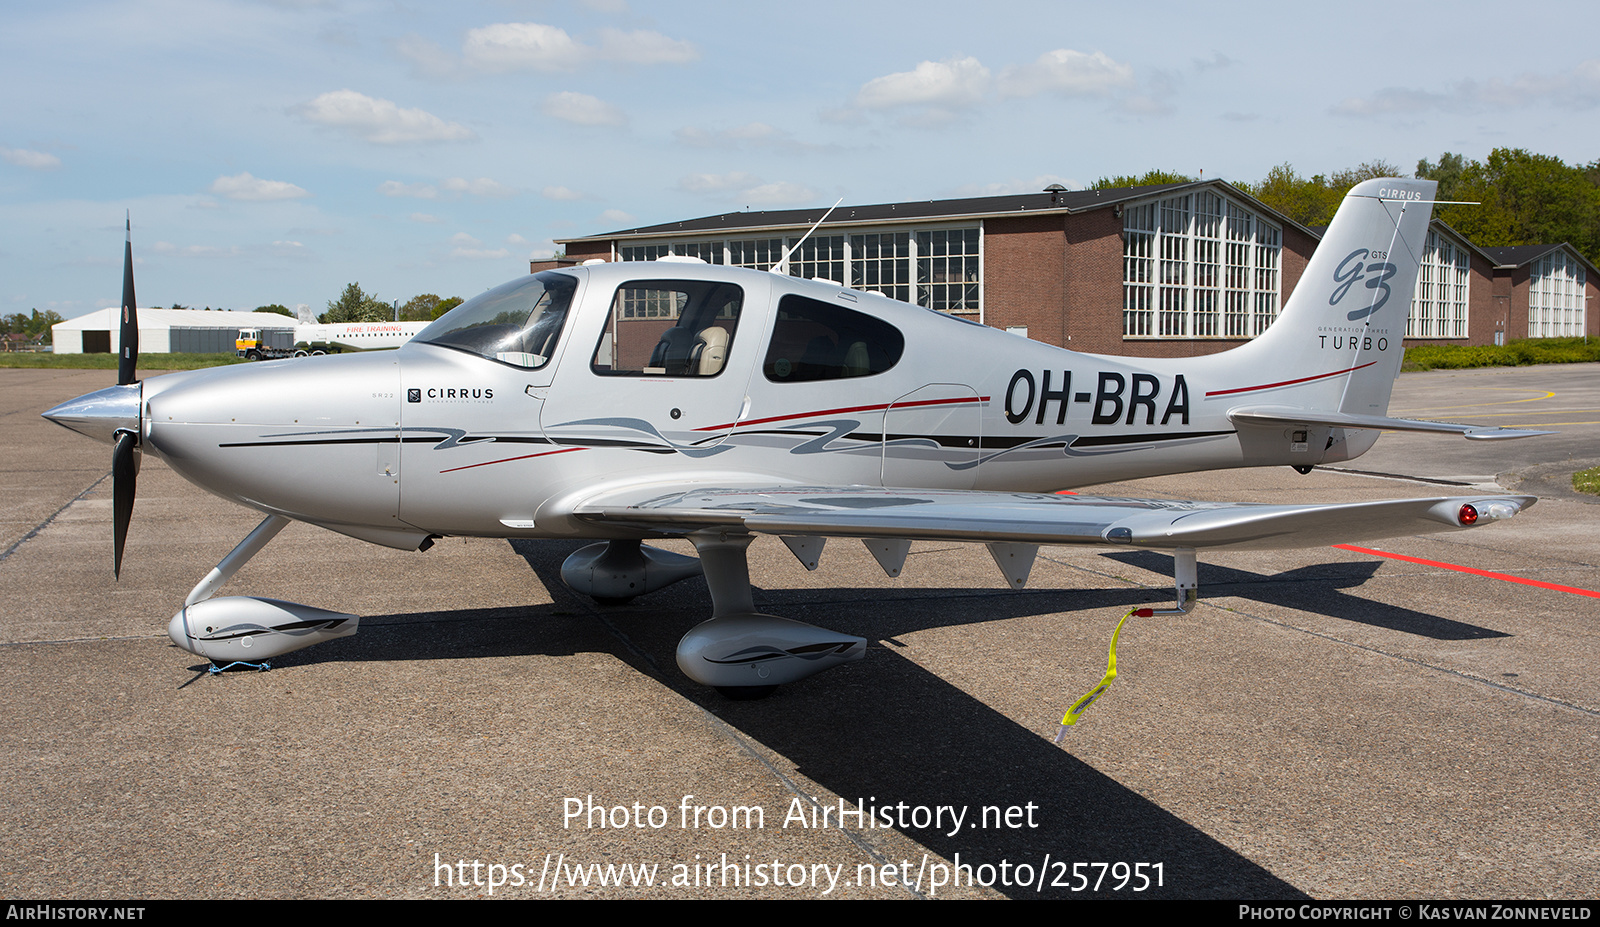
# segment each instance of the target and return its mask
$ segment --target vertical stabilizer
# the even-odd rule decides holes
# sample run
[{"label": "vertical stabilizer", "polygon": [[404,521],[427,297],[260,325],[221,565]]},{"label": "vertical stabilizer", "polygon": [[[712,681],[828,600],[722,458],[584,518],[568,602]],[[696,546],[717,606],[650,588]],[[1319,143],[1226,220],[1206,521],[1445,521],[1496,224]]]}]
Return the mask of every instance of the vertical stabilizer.
[{"label": "vertical stabilizer", "polygon": [[1262,379],[1275,384],[1275,389],[1254,393],[1250,399],[1320,410],[1369,415],[1385,415],[1393,383],[1403,358],[1405,327],[1426,240],[1436,187],[1433,181],[1410,179],[1374,179],[1359,184],[1347,194],[1277,321],[1262,336],[1233,354],[1259,360],[1258,369],[1274,372]]}]

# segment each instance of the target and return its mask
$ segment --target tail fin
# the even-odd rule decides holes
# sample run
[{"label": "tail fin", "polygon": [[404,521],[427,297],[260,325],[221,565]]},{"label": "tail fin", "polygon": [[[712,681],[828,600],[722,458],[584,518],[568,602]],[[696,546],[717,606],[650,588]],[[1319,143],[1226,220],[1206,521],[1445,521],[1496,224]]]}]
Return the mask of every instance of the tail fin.
[{"label": "tail fin", "polygon": [[1276,322],[1254,342],[1231,353],[1238,359],[1256,360],[1255,370],[1280,372],[1284,376],[1264,378],[1276,388],[1253,390],[1247,399],[1357,415],[1384,415],[1401,362],[1406,322],[1425,243],[1436,187],[1432,180],[1378,179],[1357,184],[1347,195]]},{"label": "tail fin", "polygon": [[1459,434],[1475,440],[1525,437],[1550,432],[1394,419],[1386,415],[1393,384],[1403,360],[1406,321],[1424,249],[1436,183],[1423,180],[1380,179],[1363,182],[1349,191],[1278,320],[1254,342],[1225,354],[1232,369],[1248,370],[1255,384],[1206,394],[1230,401],[1228,416],[1239,427],[1313,425],[1332,429],[1321,461],[1353,459],[1372,446],[1380,430]]}]

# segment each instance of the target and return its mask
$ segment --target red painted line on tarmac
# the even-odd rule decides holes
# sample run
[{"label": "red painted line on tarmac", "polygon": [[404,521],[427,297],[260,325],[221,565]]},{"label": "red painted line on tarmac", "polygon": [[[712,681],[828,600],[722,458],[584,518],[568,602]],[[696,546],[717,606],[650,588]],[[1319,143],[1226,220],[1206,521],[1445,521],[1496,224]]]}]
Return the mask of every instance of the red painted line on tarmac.
[{"label": "red painted line on tarmac", "polygon": [[1536,580],[1444,562],[1436,561],[1350,545],[1331,545],[1339,549],[1456,571],[1499,580],[1600,599],[1600,592]]}]

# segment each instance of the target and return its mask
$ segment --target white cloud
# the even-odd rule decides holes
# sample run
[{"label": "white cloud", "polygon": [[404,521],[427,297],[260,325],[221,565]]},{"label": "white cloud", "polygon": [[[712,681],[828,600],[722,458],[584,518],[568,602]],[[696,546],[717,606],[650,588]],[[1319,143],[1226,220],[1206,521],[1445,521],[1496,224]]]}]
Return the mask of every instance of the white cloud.
[{"label": "white cloud", "polygon": [[474,196],[496,198],[508,198],[516,196],[518,191],[514,188],[491,179],[482,177],[472,180],[457,177],[444,180],[440,185],[443,190],[455,193],[464,193]]},{"label": "white cloud", "polygon": [[583,198],[584,194],[564,186],[545,186],[541,192],[541,196],[554,201],[575,201]]},{"label": "white cloud", "polygon": [[517,189],[485,177],[469,180],[458,176],[441,181],[437,186],[425,183],[402,183],[398,181],[384,181],[377,190],[386,196],[428,199],[439,199],[442,193],[451,194],[450,199],[458,199],[462,194],[488,198],[510,198],[519,194]]},{"label": "white cloud", "polygon": [[1588,59],[1567,70],[1545,75],[1527,73],[1508,79],[1462,80],[1443,91],[1394,87],[1383,88],[1370,96],[1347,98],[1329,109],[1336,115],[1362,116],[1418,113],[1434,111],[1450,113],[1517,110],[1539,105],[1562,105],[1585,109],[1600,105],[1600,59]]},{"label": "white cloud", "polygon": [[601,213],[597,221],[619,226],[630,225],[636,222],[636,216],[621,210],[612,208],[614,209],[608,209]]},{"label": "white cloud", "polygon": [[1100,52],[1085,53],[1069,49],[1057,49],[1043,54],[1032,63],[1008,69],[1001,74],[1000,85],[1004,96],[1029,96],[1044,92],[1051,92],[1065,96],[1099,96],[1134,83],[1132,66],[1117,62]]},{"label": "white cloud", "polygon": [[510,244],[519,245],[528,244],[528,241],[518,234],[513,233],[506,238],[506,243]]},{"label": "white cloud", "polygon": [[798,204],[814,200],[818,194],[801,184],[785,181],[767,183],[755,175],[745,172],[731,172],[724,174],[691,174],[680,179],[677,186],[686,191],[750,205],[779,205]]},{"label": "white cloud", "polygon": [[209,192],[235,200],[244,201],[269,201],[302,198],[312,194],[295,184],[283,181],[273,181],[256,178],[246,171],[236,175],[219,177],[210,185]]},{"label": "white cloud", "polygon": [[541,109],[546,115],[579,125],[620,125],[626,123],[626,117],[619,108],[588,94],[568,91],[549,94],[544,100]]},{"label": "white cloud", "polygon": [[506,248],[491,249],[454,248],[450,253],[450,257],[465,259],[504,259],[510,257],[511,252]]},{"label": "white cloud", "polygon": [[38,170],[52,170],[58,168],[61,162],[58,156],[49,153],[25,149],[14,149],[6,147],[0,147],[0,159],[17,166]]},{"label": "white cloud", "polygon": [[384,196],[397,197],[403,196],[427,199],[435,199],[438,195],[437,188],[429,184],[420,183],[406,184],[393,180],[383,182],[378,189]]},{"label": "white cloud", "polygon": [[451,240],[453,247],[450,253],[450,257],[462,259],[501,259],[509,257],[511,252],[505,248],[493,249],[484,249],[480,240],[466,233],[462,232],[454,235]]},{"label": "white cloud", "polygon": [[698,49],[690,42],[674,39],[653,31],[638,30],[625,33],[619,30],[608,28],[600,30],[600,54],[610,60],[633,64],[682,64],[694,61],[700,57]]},{"label": "white cloud", "polygon": [[702,173],[687,175],[679,180],[677,186],[681,189],[692,193],[718,195],[752,187],[761,183],[760,178],[746,172],[731,172],[724,174],[712,174]]},{"label": "white cloud", "polygon": [[440,224],[446,220],[431,214],[415,212],[408,217],[410,221],[425,224]]},{"label": "white cloud", "polygon": [[934,106],[944,108],[970,107],[981,101],[991,82],[990,71],[975,58],[970,57],[952,58],[942,62],[923,61],[912,71],[895,73],[874,79],[863,85],[856,95],[856,103],[864,108],[880,110],[906,106]]},{"label": "white cloud", "polygon": [[[524,70],[567,72],[597,61],[636,65],[682,64],[698,60],[700,53],[693,43],[646,30],[626,32],[611,28],[600,29],[597,45],[584,44],[559,27],[536,23],[497,23],[470,30],[463,43],[462,52],[466,63],[482,70],[501,72]],[[403,40],[396,48],[423,70],[440,71],[444,64],[443,56],[427,47],[426,40]]]},{"label": "white cloud", "polygon": [[272,242],[266,251],[271,255],[277,257],[306,259],[314,258],[314,254],[301,242],[292,240],[278,240]]},{"label": "white cloud", "polygon": [[348,131],[367,141],[379,144],[398,144],[472,139],[477,136],[459,123],[447,122],[421,109],[402,109],[392,101],[370,97],[351,90],[346,89],[323,94],[293,110],[311,123]]},{"label": "white cloud", "polygon": [[770,205],[795,205],[815,200],[817,193],[804,185],[785,181],[761,184],[741,192],[741,197],[747,204]]},{"label": "white cloud", "polygon": [[772,150],[790,153],[804,153],[828,150],[838,150],[838,146],[813,144],[795,139],[789,132],[762,122],[752,122],[722,130],[711,131],[695,126],[686,126],[674,131],[674,138],[680,143],[691,148],[736,150],[743,149]]},{"label": "white cloud", "polygon": [[1447,94],[1390,87],[1379,91],[1376,95],[1366,98],[1348,98],[1333,106],[1330,111],[1337,115],[1360,116],[1418,113],[1433,110],[1454,110],[1463,102]]},{"label": "white cloud", "polygon": [[244,252],[237,246],[231,246],[226,248],[215,246],[193,245],[181,247],[165,241],[157,241],[151,246],[151,250],[155,253],[171,256],[189,258],[223,258],[240,256]]},{"label": "white cloud", "polygon": [[561,28],[534,23],[501,23],[470,30],[463,44],[463,53],[468,62],[481,69],[499,71],[530,69],[550,72],[572,70],[592,56],[594,50],[577,42]]}]

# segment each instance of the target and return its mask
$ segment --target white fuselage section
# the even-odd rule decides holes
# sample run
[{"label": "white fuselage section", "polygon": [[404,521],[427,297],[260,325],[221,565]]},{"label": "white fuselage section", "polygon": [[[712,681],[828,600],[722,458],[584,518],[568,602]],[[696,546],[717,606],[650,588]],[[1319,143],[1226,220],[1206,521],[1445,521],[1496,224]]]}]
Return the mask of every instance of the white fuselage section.
[{"label": "white fuselage section", "polygon": [[[1308,465],[1355,456],[1371,444],[1371,433],[1319,427],[1241,429],[1227,415],[1242,399],[1337,409],[1352,369],[1377,366],[1390,378],[1401,350],[1399,329],[1368,327],[1365,335],[1296,333],[1295,357],[1267,363],[1268,340],[1210,357],[1150,360],[1081,355],[869,293],[760,272],[681,264],[615,264],[558,271],[577,282],[559,340],[537,369],[420,341],[389,353],[178,374],[146,382],[146,447],[209,490],[259,509],[405,548],[426,535],[559,536],[594,532],[569,516],[575,495],[624,484],[851,485],[1039,492],[1175,472],[1273,464]],[[623,372],[628,320],[618,321],[622,294],[643,281],[666,288],[717,283],[738,287],[743,301],[725,355],[713,374],[679,375],[640,359]],[[810,317],[796,316],[790,296],[823,314],[830,306],[886,323],[904,342],[893,362],[853,360],[805,361],[827,339]],[[788,381],[818,363],[837,374]]]}]

